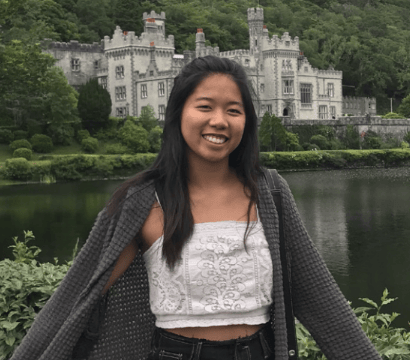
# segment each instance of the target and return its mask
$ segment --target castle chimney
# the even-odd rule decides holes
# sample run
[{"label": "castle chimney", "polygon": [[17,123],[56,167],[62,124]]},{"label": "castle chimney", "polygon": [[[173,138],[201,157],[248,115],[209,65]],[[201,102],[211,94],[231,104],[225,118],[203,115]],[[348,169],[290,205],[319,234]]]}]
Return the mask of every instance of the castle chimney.
[{"label": "castle chimney", "polygon": [[206,51],[205,46],[205,35],[202,28],[197,28],[196,39],[196,57],[204,56]]}]

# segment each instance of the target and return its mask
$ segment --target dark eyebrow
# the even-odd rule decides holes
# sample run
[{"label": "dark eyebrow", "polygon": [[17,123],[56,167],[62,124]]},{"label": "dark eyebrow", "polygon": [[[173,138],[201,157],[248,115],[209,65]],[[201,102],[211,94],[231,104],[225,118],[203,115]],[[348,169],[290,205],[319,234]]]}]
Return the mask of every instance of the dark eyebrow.
[{"label": "dark eyebrow", "polygon": [[[215,101],[211,98],[207,97],[200,97],[196,99],[196,101],[203,100]],[[240,102],[236,101],[232,101],[228,102],[228,105],[233,104],[237,104],[241,106],[242,106],[244,105]]]}]

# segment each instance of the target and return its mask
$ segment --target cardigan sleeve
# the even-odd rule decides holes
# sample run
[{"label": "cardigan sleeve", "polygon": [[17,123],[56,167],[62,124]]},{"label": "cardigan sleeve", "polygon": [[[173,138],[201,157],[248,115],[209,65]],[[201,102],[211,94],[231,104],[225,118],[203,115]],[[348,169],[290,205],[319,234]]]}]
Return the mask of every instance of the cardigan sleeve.
[{"label": "cardigan sleeve", "polygon": [[381,360],[381,357],[363,330],[360,323],[327,267],[324,261],[310,238],[300,217],[294,198],[286,181],[283,177],[279,175],[282,197],[285,234],[291,263],[292,294],[294,314],[310,333],[328,360]]}]

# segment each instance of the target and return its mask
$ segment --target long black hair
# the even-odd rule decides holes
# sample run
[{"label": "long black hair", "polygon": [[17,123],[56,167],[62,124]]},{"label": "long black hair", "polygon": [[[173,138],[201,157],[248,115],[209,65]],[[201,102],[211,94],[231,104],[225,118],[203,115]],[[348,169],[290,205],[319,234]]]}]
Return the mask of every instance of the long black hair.
[{"label": "long black hair", "polygon": [[209,55],[204,57],[199,57],[184,66],[179,74],[175,79],[166,110],[161,149],[154,163],[148,168],[126,181],[116,190],[108,204],[108,214],[111,216],[118,211],[119,205],[124,199],[129,188],[137,184],[154,179],[156,189],[164,214],[164,236],[162,257],[166,259],[168,265],[172,270],[175,264],[180,258],[181,252],[184,244],[193,232],[194,222],[190,205],[188,187],[188,159],[186,155],[187,144],[184,139],[181,132],[181,114],[186,100],[195,90],[198,84],[208,76],[214,74],[226,74],[236,83],[240,90],[245,109],[246,119],[242,140],[238,146],[229,156],[229,167],[235,171],[238,178],[244,186],[244,190],[250,189],[250,201],[247,214],[247,226],[244,238],[245,243],[249,227],[251,207],[256,203],[259,207],[259,194],[257,184],[257,177],[263,173],[259,163],[258,135],[257,118],[249,89],[247,74],[242,67],[234,61]]}]

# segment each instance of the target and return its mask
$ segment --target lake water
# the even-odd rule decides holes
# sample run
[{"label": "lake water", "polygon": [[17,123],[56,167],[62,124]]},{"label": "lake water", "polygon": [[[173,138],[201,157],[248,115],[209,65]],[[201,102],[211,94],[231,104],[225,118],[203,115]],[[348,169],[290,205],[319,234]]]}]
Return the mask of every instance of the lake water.
[{"label": "lake water", "polygon": [[[388,313],[397,312],[402,314],[392,323],[396,327],[402,327],[410,331],[410,220],[410,167],[391,169],[365,169],[295,172],[279,172],[287,181],[293,193],[300,213],[310,236],[346,298],[356,307],[368,305],[357,299],[367,297],[379,303],[384,289],[388,288],[390,297],[399,299],[381,309]],[[36,238],[27,245],[42,248],[37,261],[54,263],[54,257],[59,258],[59,264],[71,260],[74,247],[78,237],[80,247],[84,245],[97,215],[115,190],[125,180],[115,181],[100,181],[9,186],[0,187],[0,260],[7,258],[14,259],[10,245],[14,245],[12,238],[17,235],[21,242],[24,238],[23,230],[32,230]]]}]

